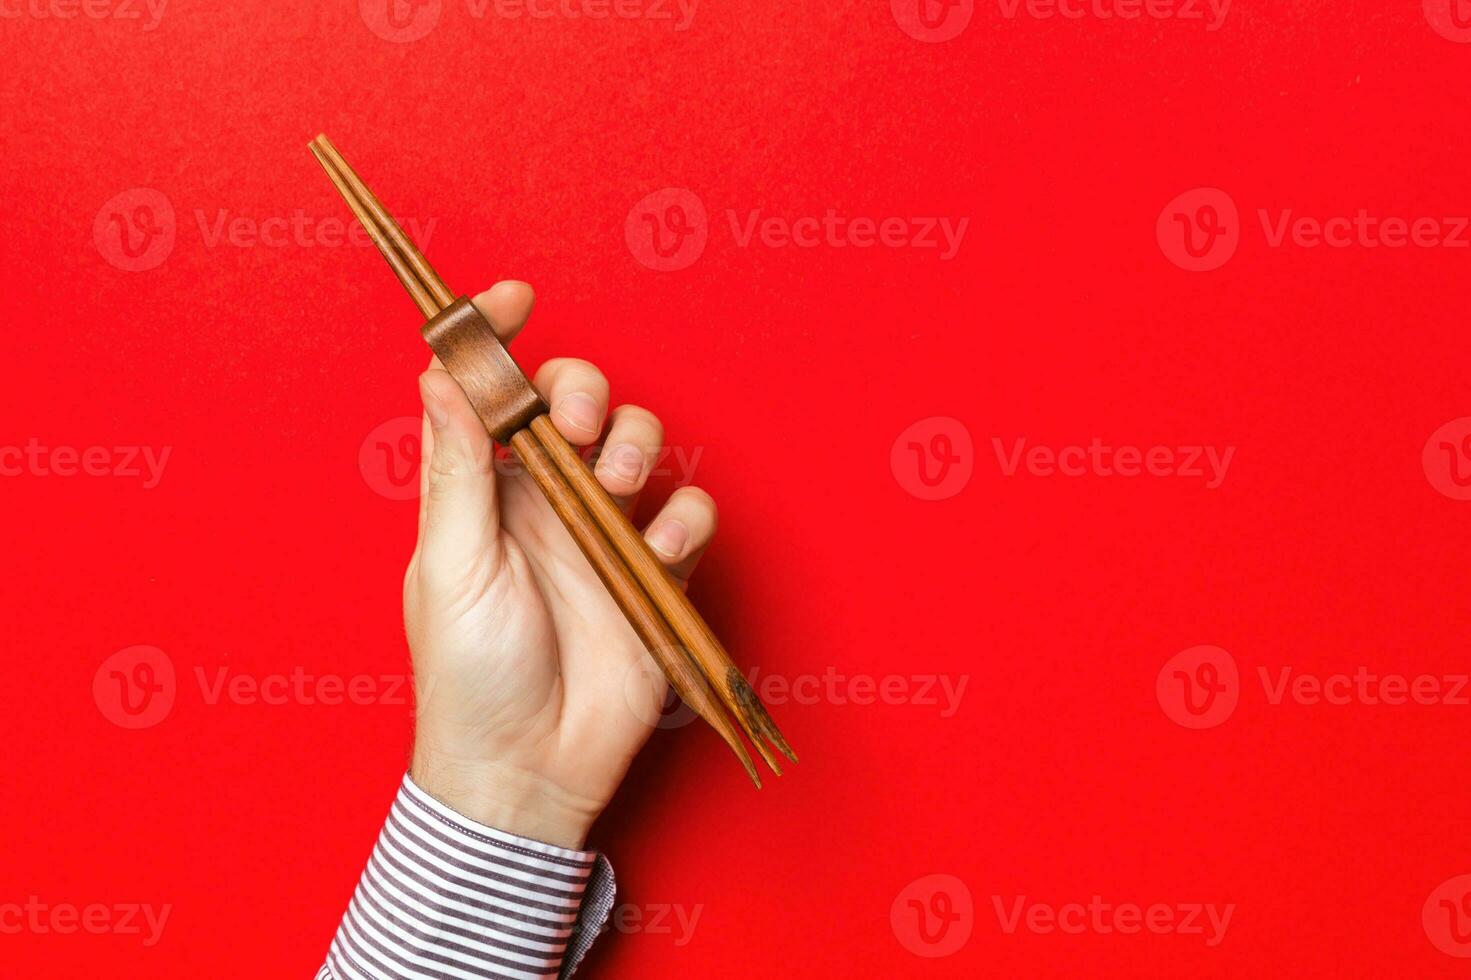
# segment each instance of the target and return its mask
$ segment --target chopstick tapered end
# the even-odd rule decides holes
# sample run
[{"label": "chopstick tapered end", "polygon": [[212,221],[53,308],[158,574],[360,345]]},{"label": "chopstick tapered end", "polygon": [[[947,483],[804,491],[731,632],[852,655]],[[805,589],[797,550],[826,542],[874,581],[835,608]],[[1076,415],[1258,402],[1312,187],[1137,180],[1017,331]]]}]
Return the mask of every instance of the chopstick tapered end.
[{"label": "chopstick tapered end", "polygon": [[736,753],[738,757],[755,787],[758,790],[763,788],[759,773],[749,756],[739,742],[732,744],[732,748]]},{"label": "chopstick tapered end", "polygon": [[793,763],[797,763],[799,761],[797,756],[780,732],[773,725],[767,734],[770,740],[783,755]]},{"label": "chopstick tapered end", "polygon": [[714,720],[708,715],[702,715],[720,737],[730,748],[739,760],[757,789],[762,789],[762,784],[759,774],[746,749],[744,744],[733,731],[723,715],[717,715]]},{"label": "chopstick tapered end", "polygon": [[771,764],[773,769],[780,773],[762,741],[764,737],[794,764],[798,761],[796,756],[758,696],[736,667],[731,666],[727,672],[725,681],[733,711],[741,719],[748,734]]},{"label": "chopstick tapered end", "polygon": [[762,758],[775,775],[779,777],[783,774],[780,765],[768,746],[757,736],[752,736],[752,743],[756,748]]},{"label": "chopstick tapered end", "polygon": [[763,787],[759,774],[752,763],[747,759],[745,762],[747,772],[753,783],[755,788],[759,790]]}]

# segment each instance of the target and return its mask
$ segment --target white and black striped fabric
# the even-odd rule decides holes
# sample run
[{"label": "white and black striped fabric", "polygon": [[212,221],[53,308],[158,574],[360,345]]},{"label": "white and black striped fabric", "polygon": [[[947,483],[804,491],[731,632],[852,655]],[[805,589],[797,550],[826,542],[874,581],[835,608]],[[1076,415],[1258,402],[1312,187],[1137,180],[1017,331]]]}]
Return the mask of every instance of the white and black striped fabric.
[{"label": "white and black striped fabric", "polygon": [[471,821],[428,795],[406,777],[317,980],[542,980],[570,975],[606,923],[614,902],[615,882],[610,864],[598,853],[572,850],[512,835]]}]

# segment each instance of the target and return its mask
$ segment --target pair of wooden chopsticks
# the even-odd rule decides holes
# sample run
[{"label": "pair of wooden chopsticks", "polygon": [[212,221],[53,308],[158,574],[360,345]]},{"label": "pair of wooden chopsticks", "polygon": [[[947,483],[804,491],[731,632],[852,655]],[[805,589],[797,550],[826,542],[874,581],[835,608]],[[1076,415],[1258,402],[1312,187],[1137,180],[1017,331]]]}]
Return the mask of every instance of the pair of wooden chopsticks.
[{"label": "pair of wooden chopsticks", "polygon": [[[635,528],[545,413],[509,437],[511,448],[537,484],[679,696],[714,729],[733,750],[758,788],[761,784],[757,771],[729,720],[733,717],[770,768],[778,775],[782,773],[768,742],[794,763],[797,758],[752,689],[709,628]],[[323,134],[308,145],[427,320],[453,305],[455,297],[391,216]]]}]

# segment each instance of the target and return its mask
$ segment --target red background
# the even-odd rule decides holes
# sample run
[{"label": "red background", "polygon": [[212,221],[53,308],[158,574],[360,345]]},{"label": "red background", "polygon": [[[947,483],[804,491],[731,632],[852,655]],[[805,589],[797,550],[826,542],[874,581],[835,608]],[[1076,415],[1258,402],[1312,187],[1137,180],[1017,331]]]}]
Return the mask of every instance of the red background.
[{"label": "red background", "polygon": [[[358,471],[358,447],[379,422],[418,412],[414,379],[426,360],[412,307],[371,248],[209,244],[199,221],[345,215],[304,144],[325,130],[400,216],[437,220],[427,251],[451,285],[471,293],[509,276],[534,283],[540,305],[516,347],[523,364],[575,353],[605,368],[616,398],[654,407],[722,506],[723,529],[693,592],[739,661],[768,674],[969,678],[956,716],[922,704],[772,704],[804,762],[756,794],[713,736],[696,726],[658,733],[594,834],[620,872],[620,902],[703,907],[691,942],[645,931],[604,937],[585,966],[586,976],[1433,976],[1465,973],[1421,928],[1421,906],[1440,883],[1467,872],[1466,707],[1270,704],[1256,672],[1448,674],[1466,671],[1468,505],[1437,494],[1420,465],[1429,434],[1470,411],[1466,250],[1269,247],[1255,211],[1414,217],[1465,214],[1470,48],[1437,35],[1418,4],[1236,2],[1217,33],[1198,21],[1035,18],[983,2],[957,39],[928,45],[901,32],[886,2],[701,4],[687,31],[664,21],[472,17],[454,0],[422,41],[392,44],[369,32],[356,6],[174,0],[155,31],[114,19],[5,18],[1,176],[4,445],[172,447],[164,479],[4,477],[8,680],[0,689],[9,760],[0,833],[0,902],[172,904],[164,937],[0,934],[4,977],[309,977],[321,960],[403,769],[412,727],[405,705],[207,704],[194,673],[354,675],[405,671],[399,592],[416,506],[377,495]],[[991,441],[1067,446],[1097,437],[1112,445],[1236,447],[1220,489],[1196,479],[1004,476]],[[739,246],[726,214],[969,217],[954,260],[921,249]],[[1112,902],[1235,904],[1226,936],[1006,933],[992,902]],[[1155,225],[1166,202],[1199,185],[1224,189],[1241,209],[1240,251],[1215,273],[1182,272],[1161,253]],[[110,654],[139,643],[165,650],[181,678],[171,716],[141,732],[113,726],[92,701],[92,676]],[[1227,649],[1241,669],[1240,706],[1221,727],[1196,732],[1172,723],[1154,694],[1165,661],[1201,643]],[[637,262],[623,239],[630,207],[664,186],[691,189],[710,213],[709,245],[688,269],[655,273]],[[928,502],[907,493],[889,466],[898,433],[931,415],[958,418],[973,440],[974,477],[957,496]],[[912,880],[954,874],[974,897],[974,935],[946,959],[912,956],[890,926],[890,904]],[[157,269],[123,272],[93,242],[98,209],[130,187],[160,191],[176,209],[176,246]]]}]

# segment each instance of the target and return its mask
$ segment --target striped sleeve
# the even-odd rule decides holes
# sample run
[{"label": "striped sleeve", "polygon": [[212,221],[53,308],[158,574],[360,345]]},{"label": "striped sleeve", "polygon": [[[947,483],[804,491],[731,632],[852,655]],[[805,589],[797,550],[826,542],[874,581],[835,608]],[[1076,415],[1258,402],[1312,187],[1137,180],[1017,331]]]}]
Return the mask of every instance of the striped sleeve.
[{"label": "striped sleeve", "polygon": [[610,864],[598,853],[572,850],[512,835],[472,821],[429,796],[406,776],[317,980],[541,980],[570,976],[606,923],[613,904],[615,884]]}]

